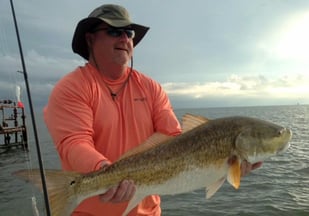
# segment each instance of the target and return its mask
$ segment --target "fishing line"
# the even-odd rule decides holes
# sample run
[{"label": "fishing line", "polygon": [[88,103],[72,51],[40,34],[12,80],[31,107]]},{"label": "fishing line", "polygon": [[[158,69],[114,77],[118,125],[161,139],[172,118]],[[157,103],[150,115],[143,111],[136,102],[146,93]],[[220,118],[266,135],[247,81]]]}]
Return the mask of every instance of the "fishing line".
[{"label": "fishing line", "polygon": [[[25,144],[27,143],[23,142],[23,148],[25,157],[27,160],[27,168],[28,170],[32,170],[32,165],[31,167],[32,162],[32,158],[30,152],[29,154],[29,149],[32,147]],[[39,211],[37,205],[37,201],[35,196],[34,187],[31,187],[32,194],[31,199],[31,203],[33,214],[33,216],[39,216]],[[20,105],[24,106],[21,101],[21,89],[16,80],[15,86],[16,98],[17,104],[15,105],[19,107]],[[23,112],[18,114],[19,115],[24,115],[24,111],[21,111]],[[31,178],[30,174],[29,175]]]},{"label": "fishing line", "polygon": [[2,52],[1,52],[4,57],[5,54],[7,50],[8,52],[8,43],[9,45],[6,35],[8,35],[6,31],[6,26],[5,28],[4,20],[2,19],[0,19],[0,47]]},{"label": "fishing line", "polygon": [[[40,216],[39,213],[39,209],[38,211],[36,196],[35,198],[34,186],[32,186],[31,189],[32,193],[31,200],[31,204],[32,208],[33,216]],[[31,167],[32,161],[31,163],[32,159],[31,155],[28,151],[24,151],[25,156],[28,160],[26,164],[27,164],[27,170],[32,170],[32,165]],[[30,147],[32,146],[28,146],[28,149],[32,148]],[[27,149],[25,148],[27,147],[23,146],[24,149]],[[30,173],[29,176],[31,175]]]},{"label": "fishing line", "polygon": [[25,82],[28,99],[30,110],[34,135],[37,153],[39,165],[43,191],[45,204],[45,208],[46,210],[47,216],[51,216],[48,198],[48,195],[46,181],[44,172],[44,168],[42,160],[39,142],[36,124],[34,113],[31,96],[27,73],[22,49],[21,42],[18,29],[15,12],[13,2],[13,0],[10,0],[10,1],[12,12],[15,28],[18,43],[21,60],[23,70],[24,80]]}]

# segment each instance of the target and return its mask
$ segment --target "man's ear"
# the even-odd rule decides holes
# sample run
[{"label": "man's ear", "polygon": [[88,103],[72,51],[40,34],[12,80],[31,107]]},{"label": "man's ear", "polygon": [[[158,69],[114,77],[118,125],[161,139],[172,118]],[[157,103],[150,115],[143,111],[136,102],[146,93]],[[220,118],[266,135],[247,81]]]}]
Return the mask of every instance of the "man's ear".
[{"label": "man's ear", "polygon": [[92,38],[90,33],[86,33],[85,36],[85,37],[88,47],[92,47]]}]

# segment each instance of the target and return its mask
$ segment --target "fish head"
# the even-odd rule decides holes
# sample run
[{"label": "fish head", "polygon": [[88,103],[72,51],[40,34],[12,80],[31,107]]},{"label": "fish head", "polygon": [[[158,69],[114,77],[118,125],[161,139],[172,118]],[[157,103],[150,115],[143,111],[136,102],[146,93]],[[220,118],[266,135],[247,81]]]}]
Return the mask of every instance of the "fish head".
[{"label": "fish head", "polygon": [[241,157],[251,163],[262,161],[272,156],[285,152],[290,146],[289,142],[292,136],[292,132],[290,129],[265,121],[258,119],[253,119],[249,118],[245,119],[240,131],[236,138],[235,143],[236,148],[238,152],[240,152]]}]

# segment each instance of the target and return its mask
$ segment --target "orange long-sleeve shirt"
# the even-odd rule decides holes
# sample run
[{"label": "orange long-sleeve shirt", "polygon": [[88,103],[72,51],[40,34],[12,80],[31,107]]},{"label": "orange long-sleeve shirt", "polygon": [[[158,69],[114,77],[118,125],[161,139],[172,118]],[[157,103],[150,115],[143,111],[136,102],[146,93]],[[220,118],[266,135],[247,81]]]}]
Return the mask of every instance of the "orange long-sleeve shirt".
[{"label": "orange long-sleeve shirt", "polygon": [[[67,75],[57,83],[50,96],[48,104],[44,110],[44,115],[45,121],[60,157],[63,169],[83,173],[87,173],[99,169],[102,161],[107,160],[111,162],[115,161],[124,153],[130,149],[140,144],[157,131],[169,135],[178,135],[181,131],[180,126],[172,109],[169,99],[159,84],[148,77],[134,70],[132,72],[127,84],[119,93],[114,101],[106,85],[106,84],[115,91],[121,88],[129,73],[130,68],[128,68],[126,74],[118,80],[114,81],[104,79],[96,69],[88,63],[84,66],[78,68]],[[128,203],[113,204],[101,202],[98,197],[92,197],[81,203],[75,210],[74,215],[83,215],[87,213],[94,216],[99,215],[111,215],[116,216],[122,214]],[[148,196],[139,204],[137,208],[133,209],[129,215],[160,215],[160,198],[157,196]]]}]

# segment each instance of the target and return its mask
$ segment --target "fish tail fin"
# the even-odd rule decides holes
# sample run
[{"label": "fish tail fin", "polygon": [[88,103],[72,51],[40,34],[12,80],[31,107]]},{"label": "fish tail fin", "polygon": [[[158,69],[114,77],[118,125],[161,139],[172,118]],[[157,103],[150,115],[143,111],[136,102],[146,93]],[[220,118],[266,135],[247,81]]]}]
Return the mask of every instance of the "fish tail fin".
[{"label": "fish tail fin", "polygon": [[[80,175],[78,174],[69,172],[65,172],[58,170],[45,170],[46,181],[48,196],[51,215],[56,216],[60,216],[69,215],[78,204],[77,198],[74,193],[75,179]],[[42,186],[40,170],[19,170],[13,174],[23,179],[32,183],[36,186],[42,190]]]}]

